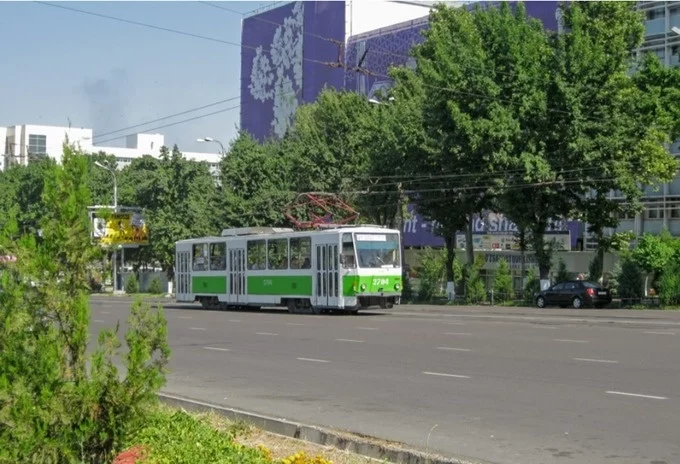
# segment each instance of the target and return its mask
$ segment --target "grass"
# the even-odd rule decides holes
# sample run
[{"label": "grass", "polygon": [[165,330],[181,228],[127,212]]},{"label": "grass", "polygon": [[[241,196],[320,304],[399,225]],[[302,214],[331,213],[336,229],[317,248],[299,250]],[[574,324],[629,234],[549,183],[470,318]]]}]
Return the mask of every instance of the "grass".
[{"label": "grass", "polygon": [[220,464],[374,464],[382,462],[330,447],[323,446],[273,434],[256,428],[241,422],[235,424],[214,413],[197,414],[160,404],[147,415],[144,428],[126,440],[125,449],[141,450],[144,457],[138,464],[193,464],[202,462]]}]

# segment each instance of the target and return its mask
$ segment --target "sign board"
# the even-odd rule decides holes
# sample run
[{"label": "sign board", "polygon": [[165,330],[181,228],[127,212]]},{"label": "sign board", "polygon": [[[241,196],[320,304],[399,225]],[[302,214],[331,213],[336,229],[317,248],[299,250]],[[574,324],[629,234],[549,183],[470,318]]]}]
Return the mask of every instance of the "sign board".
[{"label": "sign board", "polygon": [[104,246],[120,245],[129,247],[133,246],[148,245],[149,241],[149,237],[147,225],[143,216],[140,212],[130,211],[112,213],[104,217],[96,212],[92,212],[93,224],[93,239]]},{"label": "sign board", "polygon": [[[518,239],[513,235],[501,233],[491,234],[472,233],[473,249],[483,251],[520,251]],[[546,244],[554,241],[556,250],[571,250],[571,233],[568,231],[560,231],[546,232],[544,238]],[[456,236],[456,247],[462,249],[466,249],[466,243],[465,234],[459,233]]]}]

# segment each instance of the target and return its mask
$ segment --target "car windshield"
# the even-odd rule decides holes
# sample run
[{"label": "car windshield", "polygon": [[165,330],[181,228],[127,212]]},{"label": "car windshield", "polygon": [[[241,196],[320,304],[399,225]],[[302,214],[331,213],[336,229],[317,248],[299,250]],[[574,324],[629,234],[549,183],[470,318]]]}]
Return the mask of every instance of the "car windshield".
[{"label": "car windshield", "polygon": [[583,284],[584,287],[589,288],[598,288],[601,286],[596,283],[584,281]]},{"label": "car windshield", "polygon": [[384,234],[374,233],[355,233],[356,249],[360,268],[392,268],[400,266],[400,246],[399,235],[395,233],[388,233]]}]

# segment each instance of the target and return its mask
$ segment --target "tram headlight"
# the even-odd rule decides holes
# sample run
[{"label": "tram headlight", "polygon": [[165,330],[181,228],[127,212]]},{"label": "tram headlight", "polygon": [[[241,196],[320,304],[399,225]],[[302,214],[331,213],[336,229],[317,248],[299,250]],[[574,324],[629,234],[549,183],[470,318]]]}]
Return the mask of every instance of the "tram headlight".
[{"label": "tram headlight", "polygon": [[397,283],[394,285],[394,289],[397,291],[399,291],[401,287],[399,283]]},{"label": "tram headlight", "polygon": [[360,287],[360,289],[362,292],[366,290],[366,284],[362,283]]}]

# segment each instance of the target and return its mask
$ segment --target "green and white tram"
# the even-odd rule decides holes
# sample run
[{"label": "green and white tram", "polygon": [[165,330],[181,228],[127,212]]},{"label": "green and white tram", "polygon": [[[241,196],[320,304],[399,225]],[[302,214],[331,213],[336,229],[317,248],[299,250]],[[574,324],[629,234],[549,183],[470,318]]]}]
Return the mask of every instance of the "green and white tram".
[{"label": "green and white tram", "polygon": [[401,298],[402,276],[400,237],[399,231],[376,226],[337,226],[332,228],[302,232],[291,229],[271,228],[251,228],[225,229],[219,237],[207,237],[177,241],[175,266],[176,298],[178,302],[200,302],[204,307],[225,309],[244,307],[285,306],[292,313],[319,313],[329,310],[342,310],[354,312],[372,307],[391,308]]}]

